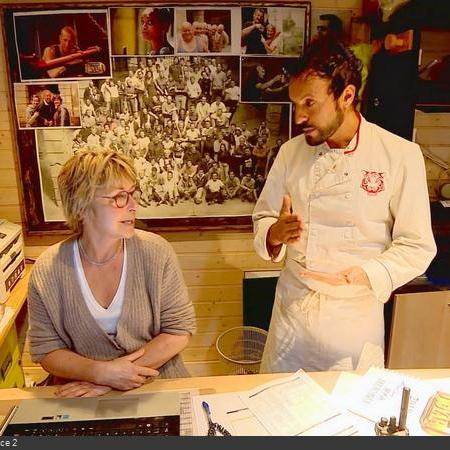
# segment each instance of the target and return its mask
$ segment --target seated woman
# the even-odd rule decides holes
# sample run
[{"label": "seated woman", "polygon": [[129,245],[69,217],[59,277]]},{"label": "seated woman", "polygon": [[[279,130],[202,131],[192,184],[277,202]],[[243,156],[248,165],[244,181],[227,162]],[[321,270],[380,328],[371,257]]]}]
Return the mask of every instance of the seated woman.
[{"label": "seated woman", "polygon": [[67,160],[57,180],[68,225],[75,232],[74,236],[49,248],[36,260],[30,281],[28,298],[30,325],[29,335],[32,360],[38,363],[56,379],[55,384],[72,380],[57,391],[58,396],[90,396],[101,395],[112,389],[127,390],[139,387],[150,377],[160,376],[166,378],[189,376],[179,354],[186,346],[195,328],[194,309],[189,299],[175,253],[167,241],[152,233],[135,230],[135,218],[140,195],[132,162],[122,155],[112,151],[90,152],[83,151]]}]

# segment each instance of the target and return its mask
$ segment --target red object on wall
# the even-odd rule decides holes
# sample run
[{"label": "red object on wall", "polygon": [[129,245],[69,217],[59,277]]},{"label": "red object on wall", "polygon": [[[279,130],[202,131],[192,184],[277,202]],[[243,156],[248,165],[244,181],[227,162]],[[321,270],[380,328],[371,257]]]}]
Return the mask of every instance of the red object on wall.
[{"label": "red object on wall", "polygon": [[380,3],[379,0],[363,0],[362,11],[362,15],[365,16],[376,16],[378,15],[378,11],[380,7]]}]

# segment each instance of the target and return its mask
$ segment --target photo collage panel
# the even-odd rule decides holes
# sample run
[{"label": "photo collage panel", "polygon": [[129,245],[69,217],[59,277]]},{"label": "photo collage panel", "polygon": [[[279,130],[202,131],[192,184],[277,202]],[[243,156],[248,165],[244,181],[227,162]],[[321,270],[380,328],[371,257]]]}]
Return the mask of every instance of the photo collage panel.
[{"label": "photo collage panel", "polygon": [[280,147],[292,136],[292,113],[288,93],[290,68],[302,54],[309,40],[310,3],[302,2],[295,6],[265,7],[190,6],[186,7],[113,7],[104,9],[18,12],[12,12],[17,69],[13,78],[18,140],[26,149],[21,157],[30,159],[32,149],[37,166],[34,187],[36,195],[30,194],[24,201],[34,202],[35,222],[63,222],[64,218],[56,181],[58,172],[66,160],[79,151],[109,148],[125,154],[134,162],[139,188],[142,192],[138,217],[145,220],[172,219],[249,217]]}]

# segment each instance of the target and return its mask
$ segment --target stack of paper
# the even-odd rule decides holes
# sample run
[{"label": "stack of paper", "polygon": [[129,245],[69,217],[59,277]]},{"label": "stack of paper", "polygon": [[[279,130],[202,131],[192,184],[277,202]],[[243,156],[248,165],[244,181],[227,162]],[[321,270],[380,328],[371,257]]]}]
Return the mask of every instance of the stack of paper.
[{"label": "stack of paper", "polygon": [[342,433],[352,425],[346,421],[343,413],[328,394],[310,377],[304,371],[299,371],[290,377],[268,383],[253,390],[239,394],[242,400],[271,434],[281,436],[295,436],[306,432],[314,433],[316,427],[321,428],[325,427],[331,435]]},{"label": "stack of paper", "polygon": [[207,401],[210,407],[213,421],[219,423],[233,435],[274,435],[291,436],[303,434],[308,435],[347,435],[356,434],[357,430],[353,427],[348,415],[341,411],[330,396],[310,377],[304,371],[299,371],[294,375],[264,384],[253,390],[244,392],[194,397],[193,402],[193,410],[197,426],[195,432],[200,435],[206,435],[208,428],[206,416],[201,406],[201,401]]},{"label": "stack of paper", "polygon": [[406,424],[412,436],[427,435],[420,425],[420,417],[429,399],[437,391],[450,392],[450,379],[432,380],[421,380],[393,371],[377,368],[372,368],[363,376],[344,372],[340,375],[332,395],[327,394],[311,377],[301,370],[291,376],[279,379],[259,386],[253,390],[193,397],[194,433],[198,435],[207,435],[208,423],[206,415],[201,405],[203,400],[209,404],[213,421],[219,423],[233,435],[244,436],[255,436],[278,435],[286,436],[305,435],[375,435],[374,426],[382,417],[396,416],[398,422],[403,386],[409,387],[411,392]]},{"label": "stack of paper", "polygon": [[[447,389],[450,385],[449,380],[422,380],[397,372],[385,369],[372,368],[354,384],[352,392],[344,398],[341,393],[340,399],[349,411],[369,421],[370,426],[359,426],[361,434],[374,434],[374,424],[384,417],[388,419],[393,416],[399,419],[403,387],[409,387],[411,391],[406,425],[411,436],[427,435],[420,425],[420,417],[430,397],[439,389]],[[333,397],[337,395],[336,388]]]}]

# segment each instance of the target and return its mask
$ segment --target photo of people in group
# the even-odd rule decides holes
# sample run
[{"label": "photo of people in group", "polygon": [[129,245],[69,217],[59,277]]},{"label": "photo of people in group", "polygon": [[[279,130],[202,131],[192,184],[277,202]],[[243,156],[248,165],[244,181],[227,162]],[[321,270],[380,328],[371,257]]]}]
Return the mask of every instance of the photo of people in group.
[{"label": "photo of people in group", "polygon": [[186,8],[177,8],[176,13],[176,52],[181,54],[186,53],[194,54],[201,53],[218,53],[222,54],[239,53],[239,44],[237,36],[238,29],[234,26],[240,20],[238,8],[219,9],[215,8],[208,9]]},{"label": "photo of people in group", "polygon": [[[138,175],[141,192],[140,209],[143,218],[222,216],[250,215],[279,147],[290,137],[290,105],[272,104],[239,104],[239,57],[173,56],[152,58],[113,58],[113,80],[86,80],[79,83],[82,120],[82,128],[72,131],[70,137],[65,135],[60,147],[61,159],[85,149],[97,150],[105,146],[123,153],[133,160]],[[58,220],[60,214],[51,199],[43,197],[49,220]],[[227,74],[227,81],[220,87],[212,83],[209,74],[223,71]],[[37,137],[41,152],[48,144],[54,147],[57,139],[48,134]]]},{"label": "photo of people in group", "polygon": [[245,7],[241,8],[242,14],[241,44],[242,54],[255,55],[265,55],[274,56],[278,55],[291,56],[299,56],[303,53],[305,44],[308,38],[308,20],[306,6],[293,8],[285,7],[284,8],[276,7],[269,8],[263,7]]},{"label": "photo of people in group", "polygon": [[78,84],[73,82],[66,83],[44,84],[23,84],[17,83],[14,85],[16,106],[19,128],[60,127],[80,127],[80,107],[78,89]]},{"label": "photo of people in group", "polygon": [[82,10],[78,11],[44,11],[37,13],[14,13],[14,26],[21,81],[38,80],[48,78],[66,79],[107,77],[111,76],[110,64],[109,37],[107,10]]},{"label": "photo of people in group", "polygon": [[110,8],[111,34],[111,54],[117,56],[150,55],[168,55],[174,53],[174,8],[154,7],[139,8],[121,7],[119,8]]},{"label": "photo of people in group", "polygon": [[[140,218],[169,224],[179,218],[225,218],[236,223],[250,216],[265,183],[268,173],[281,145],[295,133],[288,91],[292,66],[302,52],[309,34],[310,4],[302,4],[297,7],[227,7],[223,5],[171,6],[142,4],[134,6],[118,6],[96,10],[39,11],[14,13],[11,19],[16,38],[14,55],[17,59],[15,78],[15,100],[19,134],[28,129],[36,130],[22,139],[37,158],[24,169],[39,170],[39,182],[33,189],[34,198],[41,198],[43,222],[63,222],[63,215],[56,181],[57,173],[68,158],[85,150],[98,151],[108,148],[130,157],[138,174]],[[41,80],[54,78],[51,84]]]}]

